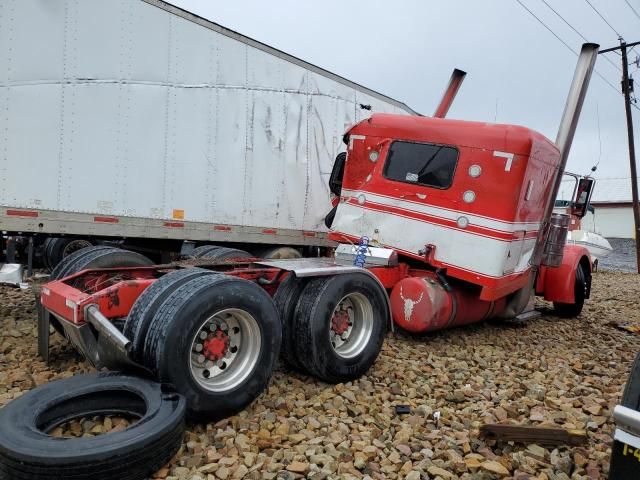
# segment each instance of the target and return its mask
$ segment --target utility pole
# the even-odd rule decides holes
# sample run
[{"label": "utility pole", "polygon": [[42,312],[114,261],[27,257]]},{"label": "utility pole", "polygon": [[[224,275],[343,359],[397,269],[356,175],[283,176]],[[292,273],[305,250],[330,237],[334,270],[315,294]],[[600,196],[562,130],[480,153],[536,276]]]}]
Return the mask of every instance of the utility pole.
[{"label": "utility pole", "polygon": [[636,42],[628,44],[620,37],[620,46],[599,51],[600,54],[617,50],[621,50],[623,75],[622,80],[622,88],[625,99],[625,106],[628,136],[629,156],[631,177],[632,203],[634,219],[634,233],[636,245],[636,256],[637,272],[640,273],[640,207],[638,199],[638,189],[633,128],[633,122],[631,108],[631,84],[628,73],[628,69],[627,48],[640,44],[640,42]]}]

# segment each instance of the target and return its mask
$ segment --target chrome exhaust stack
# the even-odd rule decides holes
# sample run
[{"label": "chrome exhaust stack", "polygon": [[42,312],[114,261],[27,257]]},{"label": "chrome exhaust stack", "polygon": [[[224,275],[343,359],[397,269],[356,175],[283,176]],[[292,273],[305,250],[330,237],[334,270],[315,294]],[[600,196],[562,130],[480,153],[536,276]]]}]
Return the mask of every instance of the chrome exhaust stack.
[{"label": "chrome exhaust stack", "polygon": [[598,53],[599,45],[592,43],[584,43],[582,47],[569,92],[555,142],[560,152],[560,161],[557,168],[550,196],[546,205],[536,244],[530,262],[533,267],[538,267],[542,260],[548,236],[551,216],[559,189],[578,122]]},{"label": "chrome exhaust stack", "polygon": [[448,111],[455,98],[460,87],[466,75],[466,72],[456,68],[453,72],[450,78],[449,83],[438,106],[433,115],[434,118],[445,118]]},{"label": "chrome exhaust stack", "polygon": [[[552,189],[545,208],[535,246],[529,262],[532,268],[528,286],[522,288],[511,299],[500,317],[505,318],[516,317],[526,309],[533,295],[535,282],[537,278],[536,271],[541,264],[546,250],[547,254],[546,261],[550,266],[562,264],[562,251],[559,252],[559,243],[565,241],[568,228],[568,219],[562,219],[562,213],[554,218],[554,228],[551,227],[551,219],[555,202],[560,186],[577,125],[588,87],[598,53],[599,45],[591,43],[585,43],[582,47],[565,106],[556,140],[556,144],[560,152],[560,160],[553,181]],[[552,243],[547,247],[548,240]],[[549,236],[552,229],[554,234]]]}]

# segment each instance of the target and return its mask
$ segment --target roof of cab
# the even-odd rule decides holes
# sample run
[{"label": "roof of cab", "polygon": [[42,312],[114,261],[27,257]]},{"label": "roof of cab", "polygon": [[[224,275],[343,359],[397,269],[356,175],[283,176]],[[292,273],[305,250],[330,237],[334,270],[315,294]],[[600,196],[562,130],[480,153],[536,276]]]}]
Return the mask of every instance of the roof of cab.
[{"label": "roof of cab", "polygon": [[542,134],[522,126],[457,120],[437,118],[390,114],[374,114],[370,118],[359,123],[352,130],[357,129],[358,133],[365,133],[369,135],[420,142],[425,142],[461,146],[502,151],[529,156],[533,143],[544,143],[548,144],[557,150],[554,143]]}]

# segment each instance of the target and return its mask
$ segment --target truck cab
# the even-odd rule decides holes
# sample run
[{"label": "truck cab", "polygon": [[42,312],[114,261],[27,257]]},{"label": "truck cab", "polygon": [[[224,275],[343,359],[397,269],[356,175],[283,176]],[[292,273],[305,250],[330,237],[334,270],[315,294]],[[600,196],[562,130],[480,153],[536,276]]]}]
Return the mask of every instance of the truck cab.
[{"label": "truck cab", "polygon": [[517,290],[526,284],[530,268],[529,262],[543,221],[545,200],[550,196],[555,173],[560,161],[558,147],[543,135],[524,127],[424,117],[405,117],[394,115],[377,114],[355,125],[346,133],[347,151],[339,203],[329,237],[337,241],[357,241],[364,235],[379,245],[394,249],[409,259],[419,260],[436,269],[445,269],[448,276],[481,286],[482,300],[494,300]]}]

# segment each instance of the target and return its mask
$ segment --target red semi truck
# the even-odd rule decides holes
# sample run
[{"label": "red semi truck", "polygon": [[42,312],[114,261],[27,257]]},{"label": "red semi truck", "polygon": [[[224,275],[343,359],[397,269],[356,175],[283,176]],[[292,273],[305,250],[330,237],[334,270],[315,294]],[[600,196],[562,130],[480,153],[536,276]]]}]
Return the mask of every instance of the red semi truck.
[{"label": "red semi truck", "polygon": [[[555,143],[525,127],[410,116],[377,114],[352,126],[344,136],[348,154],[339,156],[331,176],[331,187],[340,199],[329,216],[330,238],[339,243],[332,257],[280,260],[251,260],[193,265],[153,265],[141,255],[108,247],[90,247],[63,259],[41,291],[40,352],[46,356],[50,321],[96,366],[142,369],[186,396],[192,414],[215,419],[242,409],[265,388],[280,351],[290,365],[328,382],[343,382],[359,377],[375,362],[388,328],[394,325],[418,333],[476,322],[486,318],[528,316],[536,294],[552,302],[560,316],[578,316],[591,288],[591,263],[587,249],[565,243],[569,217],[552,211],[599,46],[584,44]],[[575,214],[583,214],[587,204],[574,203]]]}]

